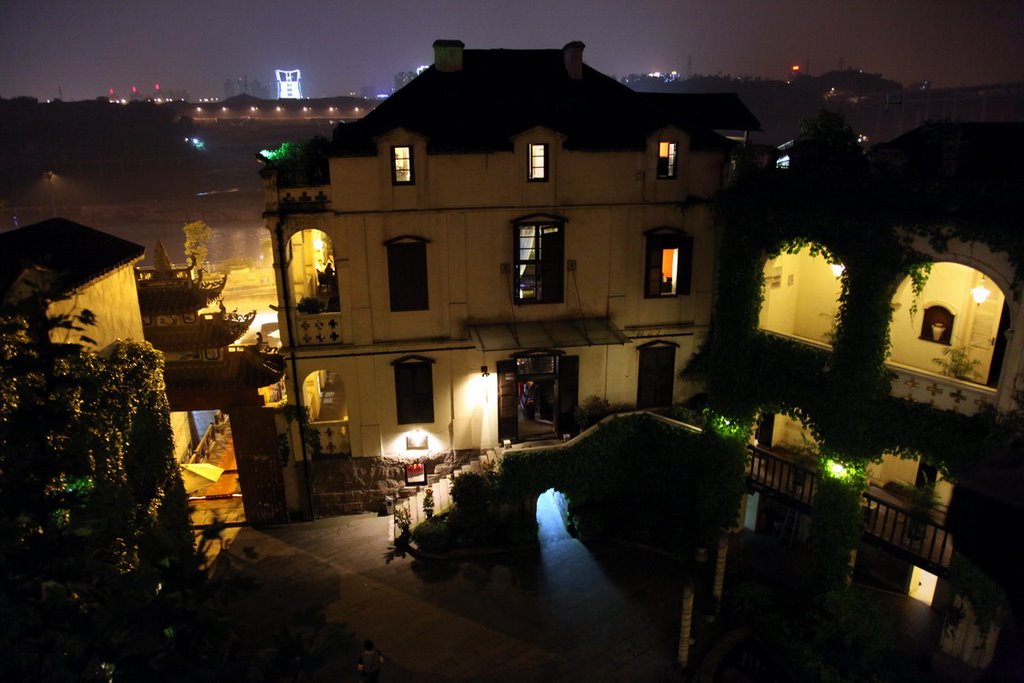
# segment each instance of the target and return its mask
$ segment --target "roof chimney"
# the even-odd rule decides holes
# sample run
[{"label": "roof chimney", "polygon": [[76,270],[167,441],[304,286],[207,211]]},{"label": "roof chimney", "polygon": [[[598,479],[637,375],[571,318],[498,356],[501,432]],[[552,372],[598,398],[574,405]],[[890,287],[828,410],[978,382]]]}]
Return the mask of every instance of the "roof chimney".
[{"label": "roof chimney", "polygon": [[433,43],[434,55],[434,64],[436,69],[441,72],[461,72],[463,69],[463,53],[464,43],[459,40],[437,40]]},{"label": "roof chimney", "polygon": [[585,44],[580,41],[573,41],[563,46],[563,58],[566,71],[570,78],[574,80],[581,80],[583,63],[582,57]]}]

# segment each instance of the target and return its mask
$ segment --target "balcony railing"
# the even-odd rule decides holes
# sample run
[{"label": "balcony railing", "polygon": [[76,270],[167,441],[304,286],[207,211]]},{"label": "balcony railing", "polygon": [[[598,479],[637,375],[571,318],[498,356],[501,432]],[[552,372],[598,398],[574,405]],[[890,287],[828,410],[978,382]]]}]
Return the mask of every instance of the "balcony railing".
[{"label": "balcony railing", "polygon": [[281,186],[276,193],[271,193],[268,198],[268,210],[292,213],[323,212],[327,210],[331,203],[330,185],[314,185],[312,186]]},{"label": "balcony railing", "polygon": [[892,382],[891,393],[895,396],[932,405],[937,408],[956,411],[968,415],[974,414],[986,406],[995,404],[996,390],[990,387],[935,374],[922,370],[890,362],[886,366],[897,375]]},{"label": "balcony railing", "polygon": [[[932,405],[936,408],[950,410],[969,415],[975,414],[988,405],[995,405],[996,389],[983,385],[940,375],[921,368],[917,368],[890,361],[886,363],[886,368],[896,375],[891,384],[891,394],[897,397]],[[831,353],[831,346],[814,339],[767,330],[762,331],[770,337],[792,341]]]},{"label": "balcony railing", "polygon": [[750,447],[751,456],[748,466],[748,484],[755,490],[767,492],[787,499],[788,505],[809,513],[816,488],[816,475],[814,470],[798,464],[779,453],[756,447]]},{"label": "balcony railing", "polygon": [[351,450],[349,434],[349,422],[345,420],[332,421],[310,422],[309,427],[318,433],[320,441],[320,454],[328,456],[333,455],[350,454]]},{"label": "balcony railing", "polygon": [[[944,575],[949,568],[954,549],[953,538],[940,521],[932,517],[925,519],[911,515],[900,500],[875,486],[863,498],[865,520],[864,540],[880,547],[933,573]],[[776,496],[789,506],[809,514],[817,485],[817,472],[794,461],[782,453],[751,446],[747,473],[748,485],[751,489]]]},{"label": "balcony railing", "polygon": [[944,574],[949,568],[953,553],[953,539],[941,523],[932,518],[925,519],[913,516],[897,502],[886,500],[882,491],[873,488],[871,492],[864,494],[865,527],[865,540],[888,550],[936,574]]},{"label": "balcony railing", "polygon": [[292,340],[292,344],[297,346],[342,344],[341,312],[332,312],[312,314],[304,314],[295,312],[294,317],[294,326],[296,339]]}]

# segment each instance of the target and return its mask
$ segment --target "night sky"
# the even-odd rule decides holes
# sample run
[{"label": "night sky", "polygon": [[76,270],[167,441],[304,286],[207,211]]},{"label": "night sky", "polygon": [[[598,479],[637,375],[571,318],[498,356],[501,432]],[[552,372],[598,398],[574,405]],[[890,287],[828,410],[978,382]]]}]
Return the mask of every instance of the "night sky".
[{"label": "night sky", "polygon": [[685,74],[690,55],[694,73],[784,77],[791,64],[809,65],[811,75],[845,66],[879,73],[906,84],[928,78],[936,87],[1024,81],[1024,0],[600,0],[495,2],[486,0],[375,0],[322,2],[303,0],[0,0],[0,97],[28,96],[77,100],[104,95],[112,87],[122,96],[134,85],[147,94],[157,82],[164,89],[185,89],[191,98],[222,97],[224,79],[243,76],[270,83],[275,68],[302,69],[305,95],[315,97],[345,94],[369,85],[382,92],[392,86],[394,73],[432,62],[431,43],[438,38],[461,39],[468,48],[557,48],[574,39],[586,42],[585,62],[610,75],[675,69]]}]

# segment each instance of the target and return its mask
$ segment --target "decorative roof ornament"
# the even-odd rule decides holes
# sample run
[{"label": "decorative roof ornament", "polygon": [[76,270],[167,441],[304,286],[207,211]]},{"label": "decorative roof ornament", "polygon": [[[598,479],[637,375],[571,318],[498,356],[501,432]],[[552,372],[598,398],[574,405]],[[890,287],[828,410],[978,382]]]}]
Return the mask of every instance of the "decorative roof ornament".
[{"label": "decorative roof ornament", "polygon": [[171,271],[173,267],[169,257],[165,248],[161,241],[157,239],[157,241],[154,253],[154,264],[155,268],[158,272],[165,273]]}]

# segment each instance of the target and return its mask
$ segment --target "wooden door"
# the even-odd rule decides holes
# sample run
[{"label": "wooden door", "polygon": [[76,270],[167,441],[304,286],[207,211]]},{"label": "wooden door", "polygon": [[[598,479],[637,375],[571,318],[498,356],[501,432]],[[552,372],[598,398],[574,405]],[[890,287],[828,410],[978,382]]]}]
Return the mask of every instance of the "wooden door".
[{"label": "wooden door", "polygon": [[515,360],[505,360],[497,362],[498,408],[498,434],[499,442],[506,439],[515,440],[518,436],[518,402],[516,364]]}]

